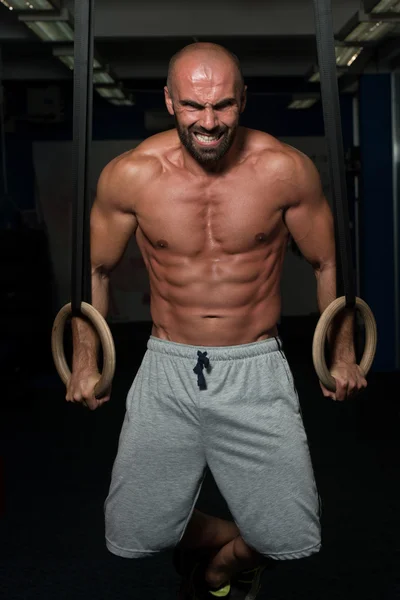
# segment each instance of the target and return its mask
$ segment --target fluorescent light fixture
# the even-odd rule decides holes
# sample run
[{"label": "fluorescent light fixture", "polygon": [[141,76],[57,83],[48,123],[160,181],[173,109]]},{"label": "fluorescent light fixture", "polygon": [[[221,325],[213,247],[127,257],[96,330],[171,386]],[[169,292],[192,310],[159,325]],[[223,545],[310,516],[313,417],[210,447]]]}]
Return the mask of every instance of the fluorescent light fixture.
[{"label": "fluorescent light fixture", "polygon": [[121,99],[121,100],[125,99],[125,95],[124,94],[119,88],[115,87],[108,87],[96,86],[95,88],[98,93],[103,97],[106,98]]},{"label": "fluorescent light fixture", "polygon": [[359,42],[368,41],[376,41],[381,39],[384,37],[395,28],[395,23],[385,23],[381,21],[377,21],[373,22],[363,22],[356,26],[352,32],[346,36],[345,41],[355,41]]},{"label": "fluorescent light fixture", "polygon": [[134,102],[131,100],[127,99],[121,100],[123,99],[113,99],[109,102],[111,102],[111,104],[118,106],[134,106]]},{"label": "fluorescent light fixture", "polygon": [[[317,71],[307,80],[310,82],[320,82],[320,73],[321,72]],[[339,78],[343,75],[343,71],[341,70],[337,70],[337,78]]]},{"label": "fluorescent light fixture", "polygon": [[41,39],[45,41],[61,42],[62,41],[72,41],[74,38],[74,33],[68,22],[64,21],[34,21],[24,20],[25,24]]},{"label": "fluorescent light fixture", "polygon": [[[58,45],[53,48],[53,55],[61,61],[66,66],[71,70],[75,69],[74,68],[74,51],[73,44],[69,44],[65,45]],[[93,68],[98,70],[102,69],[102,65],[101,65],[100,61],[94,58],[93,64]]]},{"label": "fluorescent light fixture", "polygon": [[[74,68],[74,56],[72,55],[61,55],[53,54],[66,66],[71,70],[75,69]],[[101,64],[95,59],[94,58],[93,69],[96,69],[101,68]]]},{"label": "fluorescent light fixture", "polygon": [[97,84],[115,84],[115,81],[107,72],[103,71],[95,71],[93,74],[93,82]]},{"label": "fluorescent light fixture", "polygon": [[2,4],[9,8],[11,10],[15,9],[24,11],[33,10],[54,10],[55,7],[47,0],[0,0]]},{"label": "fluorescent light fixture", "polygon": [[303,99],[296,99],[291,102],[288,106],[288,109],[307,109],[313,106],[318,100],[317,98],[305,98]]},{"label": "fluorescent light fixture", "polygon": [[59,60],[68,68],[71,70],[75,69],[74,68],[74,57],[72,56],[58,56]]},{"label": "fluorescent light fixture", "polygon": [[336,62],[339,67],[350,67],[355,61],[362,52],[363,48],[359,47],[348,47],[340,46],[335,48],[336,54]]},{"label": "fluorescent light fixture", "polygon": [[311,82],[320,82],[320,73],[321,72],[317,71],[310,77],[308,81]]},{"label": "fluorescent light fixture", "polygon": [[372,10],[371,12],[375,13],[384,12],[393,12],[400,13],[400,1],[398,0],[381,0]]}]

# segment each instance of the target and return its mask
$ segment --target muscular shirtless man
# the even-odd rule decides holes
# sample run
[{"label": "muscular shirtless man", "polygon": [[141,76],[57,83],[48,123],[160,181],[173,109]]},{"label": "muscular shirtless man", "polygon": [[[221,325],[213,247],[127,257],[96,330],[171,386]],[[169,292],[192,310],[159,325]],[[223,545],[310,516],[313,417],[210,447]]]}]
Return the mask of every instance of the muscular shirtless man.
[{"label": "muscular shirtless man", "polygon": [[[101,174],[91,220],[93,305],[106,316],[109,274],[121,258],[131,235],[135,235],[150,276],[152,329],[146,353],[127,398],[126,412],[106,506],[106,542],[110,551],[123,557],[143,557],[170,547],[207,548],[211,554],[200,578],[205,584],[197,596],[229,596],[230,584],[240,571],[263,564],[265,557],[282,560],[309,556],[320,549],[318,499],[306,439],[292,376],[278,337],[277,324],[280,312],[280,275],[290,234],[314,269],[317,280],[319,310],[324,310],[336,296],[335,248],[332,218],[316,169],[307,157],[263,132],[240,128],[238,119],[246,104],[246,92],[237,58],[218,45],[199,43],[184,48],[171,61],[165,95],[168,112],[176,118],[176,129],[149,138],[136,149],[113,160]],[[73,371],[66,400],[84,402],[93,410],[110,398],[95,399],[93,390],[98,378],[95,337],[88,324],[75,319]],[[343,317],[331,333],[332,371],[337,383],[336,394],[323,389],[324,395],[342,401],[367,385],[363,374],[355,363],[350,318]],[[193,510],[208,464],[234,518],[235,524]]]}]

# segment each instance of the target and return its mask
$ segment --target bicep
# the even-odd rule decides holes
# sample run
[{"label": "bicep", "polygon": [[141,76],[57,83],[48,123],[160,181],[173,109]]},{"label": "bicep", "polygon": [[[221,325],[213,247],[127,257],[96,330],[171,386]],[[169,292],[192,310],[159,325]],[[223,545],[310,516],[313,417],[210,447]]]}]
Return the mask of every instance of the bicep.
[{"label": "bicep", "polygon": [[92,268],[102,270],[106,272],[112,271],[121,259],[128,244],[129,240],[134,233],[137,227],[137,220],[133,212],[125,212],[112,201],[98,195],[95,201],[91,213],[90,227],[91,251],[91,258]]},{"label": "bicep", "polygon": [[323,193],[319,175],[314,166],[308,165],[300,178],[299,187],[298,202],[287,210],[285,214],[285,224],[304,257],[315,269],[335,264],[335,244],[333,216],[329,205]]}]

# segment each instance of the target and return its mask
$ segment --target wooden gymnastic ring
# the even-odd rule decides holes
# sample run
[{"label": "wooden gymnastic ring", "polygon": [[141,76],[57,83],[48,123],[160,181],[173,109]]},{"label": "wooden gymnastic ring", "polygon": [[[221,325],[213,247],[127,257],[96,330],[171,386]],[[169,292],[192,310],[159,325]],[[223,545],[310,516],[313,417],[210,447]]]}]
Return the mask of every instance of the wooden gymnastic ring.
[{"label": "wooden gymnastic ring", "polygon": [[[329,390],[333,392],[336,391],[336,384],[335,380],[331,375],[326,363],[325,356],[325,344],[328,330],[335,316],[346,307],[346,301],[345,297],[340,297],[331,303],[323,313],[320,318],[314,334],[312,350],[313,361],[316,372],[322,384]],[[356,297],[356,307],[360,312],[365,322],[366,340],[364,352],[362,359],[360,363],[360,367],[365,377],[369,371],[375,357],[377,342],[377,328],[374,316],[370,308],[362,299]]]},{"label": "wooden gymnastic ring", "polygon": [[[114,341],[110,330],[105,319],[91,304],[81,302],[81,313],[88,318],[94,327],[100,339],[103,350],[103,367],[101,377],[94,389],[95,396],[99,398],[107,394],[112,382],[114,376],[116,361]],[[72,314],[72,309],[71,302],[62,308],[57,315],[53,325],[51,342],[53,359],[59,375],[64,384],[67,385],[71,376],[71,372],[67,363],[64,350],[64,336],[65,324],[67,320]]]}]

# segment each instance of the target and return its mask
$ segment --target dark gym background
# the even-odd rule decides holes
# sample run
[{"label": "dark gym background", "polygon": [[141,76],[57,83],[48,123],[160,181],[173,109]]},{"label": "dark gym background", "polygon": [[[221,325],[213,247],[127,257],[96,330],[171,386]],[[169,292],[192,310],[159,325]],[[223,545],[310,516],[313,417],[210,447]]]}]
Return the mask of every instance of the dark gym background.
[{"label": "dark gym background", "polygon": [[[110,319],[117,350],[117,370],[111,403],[93,414],[64,402],[64,390],[53,366],[50,350],[50,335],[53,319],[69,293],[59,282],[69,280],[70,243],[68,218],[62,235],[56,241],[44,208],[44,194],[37,168],[39,147],[46,172],[46,150],[61,146],[66,149],[65,178],[50,191],[56,208],[66,190],[71,165],[72,101],[71,47],[73,3],[41,0],[0,0],[0,73],[3,87],[2,112],[0,239],[1,274],[0,283],[0,391],[0,597],[7,599],[125,599],[168,600],[175,597],[177,582],[169,551],[149,561],[131,561],[110,555],[104,547],[103,506],[124,412],[125,396],[143,356],[151,324],[146,318],[147,292],[143,289],[138,307],[140,318]],[[342,118],[358,294],[368,302],[377,317],[379,345],[367,391],[355,401],[340,405],[323,399],[311,363],[311,341],[318,315],[313,307],[312,275],[301,259],[289,254],[283,285],[284,308],[280,329],[298,388],[323,508],[323,551],[308,561],[281,564],[265,577],[260,599],[353,600],[393,600],[400,597],[399,444],[399,191],[398,184],[400,129],[400,0],[332,0],[337,41]],[[247,108],[241,123],[287,140],[296,139],[324,169],[323,128],[319,83],[309,79],[317,72],[312,0],[225,0],[183,1],[96,0],[95,51],[98,80],[94,98],[93,146],[142,139],[172,125],[165,115],[162,92],[169,56],[193,40],[221,42],[240,57],[249,91]],[[213,514],[226,517],[228,509],[209,477],[198,505]],[[366,32],[356,27],[370,19],[379,24]],[[136,261],[123,277],[134,279]],[[104,72],[108,82],[104,89],[98,86]],[[59,36],[57,41],[45,40],[46,36]]]}]

